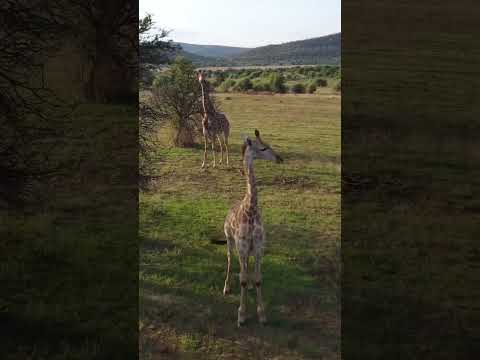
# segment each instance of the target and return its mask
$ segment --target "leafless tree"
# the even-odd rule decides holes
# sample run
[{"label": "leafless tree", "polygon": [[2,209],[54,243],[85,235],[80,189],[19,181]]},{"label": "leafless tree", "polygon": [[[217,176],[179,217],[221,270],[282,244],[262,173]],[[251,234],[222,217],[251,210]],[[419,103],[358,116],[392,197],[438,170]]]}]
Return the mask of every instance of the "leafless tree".
[{"label": "leafless tree", "polygon": [[59,19],[57,3],[47,0],[25,1],[5,0],[0,3],[0,129],[2,136],[0,147],[0,205],[19,205],[32,191],[32,183],[56,172],[59,166],[51,163],[50,156],[53,143],[49,143],[46,139],[60,136],[60,129],[50,125],[52,120],[70,111],[71,107],[59,98],[45,86],[43,66],[45,59],[61,45],[57,33],[67,30],[66,24]]},{"label": "leafless tree", "polygon": [[[149,177],[152,165],[152,155],[155,151],[157,144],[155,140],[156,131],[161,123],[167,118],[167,114],[159,108],[153,107],[151,100],[140,97],[139,102],[139,162],[140,167],[139,172],[142,184],[144,179]],[[155,31],[152,16],[147,14],[144,18],[140,19],[139,24],[139,69],[141,74],[148,71],[147,66],[152,63],[161,64],[168,62],[169,54],[176,50],[172,42],[164,39],[169,35],[167,31],[160,29]]]}]

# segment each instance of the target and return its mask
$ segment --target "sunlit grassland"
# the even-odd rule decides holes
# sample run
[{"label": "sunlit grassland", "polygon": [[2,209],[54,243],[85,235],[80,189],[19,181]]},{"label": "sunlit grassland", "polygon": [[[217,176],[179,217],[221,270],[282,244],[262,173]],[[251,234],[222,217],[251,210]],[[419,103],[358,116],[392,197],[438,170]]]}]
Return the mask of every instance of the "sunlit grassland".
[{"label": "sunlit grassland", "polygon": [[[223,164],[214,169],[210,165],[205,171],[200,168],[203,152],[202,145],[190,150],[169,147],[166,128],[160,131],[161,145],[156,156],[156,172],[158,177],[149,191],[140,195],[140,232],[141,238],[140,275],[140,303],[141,355],[145,360],[156,356],[190,358],[271,358],[282,355],[291,359],[338,358],[340,350],[339,264],[340,258],[340,97],[327,92],[313,95],[273,95],[217,94],[231,123],[231,155],[229,169]],[[225,246],[211,244],[211,240],[223,240],[223,222],[229,207],[244,195],[245,179],[241,173],[240,148],[243,134],[252,136],[255,128],[259,129],[263,137],[285,160],[284,165],[257,161],[255,167],[259,191],[259,200],[268,242],[263,264],[264,299],[267,307],[268,325],[262,328],[256,319],[254,291],[249,293],[248,318],[245,328],[237,329],[236,322],[239,289],[238,276],[234,277],[232,294],[224,298],[222,292],[226,262]],[[234,257],[233,273],[238,275],[238,260]]]}]

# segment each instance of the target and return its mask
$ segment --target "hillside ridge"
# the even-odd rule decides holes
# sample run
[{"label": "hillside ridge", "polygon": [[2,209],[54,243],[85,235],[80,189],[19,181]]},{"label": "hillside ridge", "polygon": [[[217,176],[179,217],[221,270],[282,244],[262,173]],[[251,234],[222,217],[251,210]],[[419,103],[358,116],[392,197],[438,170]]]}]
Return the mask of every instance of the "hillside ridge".
[{"label": "hillside ridge", "polygon": [[247,48],[217,45],[202,45],[183,43],[178,43],[183,47],[177,54],[186,57],[199,66],[224,66],[279,65],[298,65],[321,64],[339,64],[341,57],[341,32],[323,36],[301,40],[297,40],[278,44],[274,44],[253,48]]}]

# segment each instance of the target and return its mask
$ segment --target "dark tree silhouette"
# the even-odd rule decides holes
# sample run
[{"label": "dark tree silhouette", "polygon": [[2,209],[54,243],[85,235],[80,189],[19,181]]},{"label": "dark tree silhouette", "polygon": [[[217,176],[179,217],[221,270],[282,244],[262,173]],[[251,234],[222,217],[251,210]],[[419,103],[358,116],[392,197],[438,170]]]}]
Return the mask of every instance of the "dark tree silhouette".
[{"label": "dark tree silhouette", "polygon": [[138,3],[127,0],[3,0],[0,4],[0,130],[3,136],[0,145],[0,206],[21,205],[27,198],[40,197],[43,193],[34,187],[38,184],[79,164],[71,159],[63,163],[53,159],[54,149],[58,149],[68,142],[69,134],[64,121],[74,109],[73,100],[62,94],[62,98],[52,90],[45,78],[49,76],[46,64],[68,45],[72,45],[82,52],[82,60],[88,72],[84,85],[83,101],[99,103],[124,102],[137,104],[138,84]]},{"label": "dark tree silhouette", "polygon": [[[151,15],[147,14],[144,18],[140,19],[139,24],[139,61],[140,79],[143,79],[145,74],[151,71],[148,67],[150,63],[159,64],[163,64],[169,62],[169,55],[176,50],[172,41],[167,41],[168,32],[162,29],[154,31],[154,23]],[[139,105],[139,153],[140,167],[139,172],[141,179],[140,185],[144,184],[144,180],[149,177],[149,173],[151,168],[152,154],[156,145],[154,138],[155,131],[160,123],[166,119],[167,114],[159,109],[151,106],[149,102],[140,96]],[[141,81],[139,86],[146,86],[145,82]]]},{"label": "dark tree silhouette", "polygon": [[2,134],[0,148],[0,206],[19,206],[32,191],[32,183],[54,173],[58,167],[50,164],[49,158],[51,145],[44,144],[40,152],[38,144],[46,139],[59,136],[59,129],[51,126],[48,120],[69,111],[69,107],[61,101],[45,85],[43,67],[45,59],[61,45],[57,33],[68,30],[66,24],[58,18],[59,10],[57,2],[45,0],[27,2],[23,1],[5,0],[0,3],[0,127]]}]

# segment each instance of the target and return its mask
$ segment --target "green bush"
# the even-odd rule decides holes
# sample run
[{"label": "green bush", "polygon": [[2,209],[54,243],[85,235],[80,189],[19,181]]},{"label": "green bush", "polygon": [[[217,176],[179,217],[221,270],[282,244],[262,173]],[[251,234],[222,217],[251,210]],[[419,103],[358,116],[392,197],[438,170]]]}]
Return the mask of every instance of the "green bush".
[{"label": "green bush", "polygon": [[218,89],[221,92],[229,92],[231,88],[232,88],[236,85],[236,81],[234,79],[230,78],[228,78],[222,83],[221,84]]},{"label": "green bush", "polygon": [[317,88],[316,84],[315,83],[311,83],[308,85],[307,92],[310,94],[312,94],[316,92]]},{"label": "green bush", "polygon": [[270,84],[266,82],[262,81],[257,81],[259,82],[254,83],[253,88],[253,90],[258,91],[271,91]]},{"label": "green bush", "polygon": [[249,90],[253,88],[253,85],[250,79],[248,78],[242,78],[240,79],[239,79],[234,87],[234,90],[237,91],[245,91]]},{"label": "green bush", "polygon": [[319,87],[326,87],[327,85],[327,80],[320,78],[316,78],[315,81],[315,85]]},{"label": "green bush", "polygon": [[213,86],[216,87],[220,86],[225,80],[226,77],[224,73],[220,71],[221,72],[216,72],[214,75],[214,79],[212,83]]},{"label": "green bush", "polygon": [[190,147],[194,145],[196,124],[195,117],[201,107],[200,99],[201,95],[201,91],[198,82],[194,65],[190,60],[182,57],[177,57],[167,71],[157,74],[153,83],[153,98],[156,109],[162,114],[166,114],[172,129],[172,140],[175,146],[182,147]]},{"label": "green bush", "polygon": [[304,84],[302,83],[295,83],[291,88],[291,92],[296,94],[300,93],[304,93],[306,92],[306,88]]},{"label": "green bush", "polygon": [[270,88],[272,92],[279,93],[285,93],[286,89],[285,88],[285,79],[282,73],[274,72],[270,75]]},{"label": "green bush", "polygon": [[338,80],[334,87],[334,90],[338,92],[341,92],[341,80]]}]

